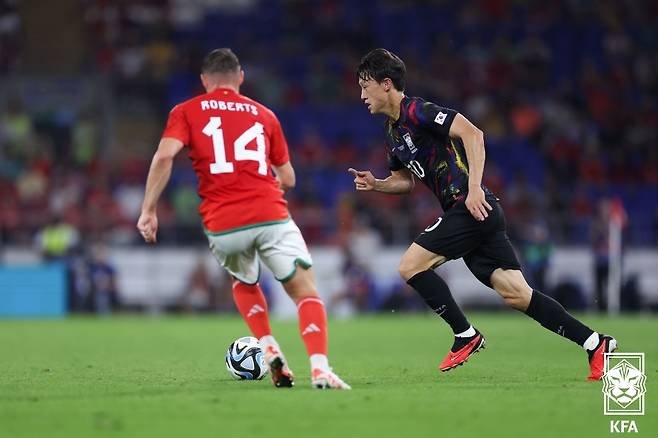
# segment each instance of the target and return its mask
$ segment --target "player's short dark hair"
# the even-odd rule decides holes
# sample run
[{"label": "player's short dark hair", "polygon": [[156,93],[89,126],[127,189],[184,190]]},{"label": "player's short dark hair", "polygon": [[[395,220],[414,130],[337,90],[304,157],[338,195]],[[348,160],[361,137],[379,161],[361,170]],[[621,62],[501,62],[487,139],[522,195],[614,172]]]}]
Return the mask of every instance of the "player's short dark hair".
[{"label": "player's short dark hair", "polygon": [[367,80],[372,79],[380,83],[386,78],[390,78],[393,84],[398,91],[404,91],[405,85],[406,68],[404,62],[396,55],[388,50],[382,48],[378,48],[371,51],[362,58],[357,70],[358,77],[363,80]]},{"label": "player's short dark hair", "polygon": [[240,71],[240,66],[238,58],[230,48],[219,48],[213,50],[206,55],[203,61],[201,71],[205,74],[209,74],[218,73],[222,74],[231,73],[236,73]]}]

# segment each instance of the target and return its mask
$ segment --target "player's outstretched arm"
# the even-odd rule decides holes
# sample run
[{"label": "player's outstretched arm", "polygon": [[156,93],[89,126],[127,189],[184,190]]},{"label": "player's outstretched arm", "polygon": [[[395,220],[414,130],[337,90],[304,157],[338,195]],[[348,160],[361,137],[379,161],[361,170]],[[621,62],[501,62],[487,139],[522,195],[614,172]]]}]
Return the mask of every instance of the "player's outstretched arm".
[{"label": "player's outstretched arm", "polygon": [[157,203],[170,177],[173,164],[173,160],[175,156],[184,146],[180,140],[166,137],[161,140],[157,150],[153,158],[147,179],[144,199],[141,213],[137,225],[139,232],[147,243],[155,243],[158,225],[157,214]]},{"label": "player's outstretched arm", "polygon": [[485,195],[481,185],[483,174],[485,159],[484,137],[483,132],[474,125],[461,114],[457,114],[450,128],[449,133],[451,137],[459,137],[463,142],[467,157],[469,168],[468,194],[464,204],[475,219],[482,221],[488,216],[488,211],[492,210],[492,208],[485,199]]},{"label": "player's outstretched arm", "polygon": [[370,171],[359,171],[352,168],[347,169],[354,177],[355,187],[357,191],[376,191],[391,194],[406,194],[411,192],[415,185],[413,175],[408,169],[403,169],[392,171],[390,176],[385,179],[376,179]]}]

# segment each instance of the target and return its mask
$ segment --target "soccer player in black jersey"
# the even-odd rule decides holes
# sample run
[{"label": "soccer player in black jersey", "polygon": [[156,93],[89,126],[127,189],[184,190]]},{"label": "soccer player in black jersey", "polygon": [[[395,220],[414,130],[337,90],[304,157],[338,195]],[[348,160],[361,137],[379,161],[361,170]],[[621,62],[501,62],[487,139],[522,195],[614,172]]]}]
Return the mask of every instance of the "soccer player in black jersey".
[{"label": "soccer player in black jersey", "polygon": [[371,113],[386,115],[385,132],[390,175],[384,179],[376,179],[370,171],[349,169],[358,191],[375,191],[392,194],[405,194],[412,191],[416,177],[429,187],[441,204],[444,214],[422,232],[405,252],[399,266],[399,272],[403,279],[416,290],[430,307],[449,324],[455,334],[455,341],[445,360],[439,365],[440,371],[447,371],[465,362],[486,343],[484,336],[470,324],[453,298],[446,282],[434,272],[434,268],[449,260],[462,258],[469,269],[481,282],[498,292],[509,306],[528,315],[544,327],[582,346],[588,353],[591,374],[588,380],[599,380],[603,374],[604,353],[616,350],[616,339],[595,332],[573,317],[556,301],[529,286],[520,269],[520,265],[507,235],[503,210],[496,196],[482,184],[485,156],[483,132],[458,112],[415,97],[404,95],[406,69],[402,60],[386,49],[375,49],[363,57],[357,71],[362,99]]}]

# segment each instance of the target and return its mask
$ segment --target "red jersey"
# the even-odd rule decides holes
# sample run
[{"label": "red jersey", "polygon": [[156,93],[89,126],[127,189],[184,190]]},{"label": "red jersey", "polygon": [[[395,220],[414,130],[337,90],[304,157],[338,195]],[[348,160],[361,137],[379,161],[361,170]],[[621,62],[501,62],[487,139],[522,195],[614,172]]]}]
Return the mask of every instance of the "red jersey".
[{"label": "red jersey", "polygon": [[273,112],[264,106],[230,89],[218,88],[212,92],[195,97],[174,107],[170,113],[166,127],[162,136],[178,139],[185,144],[198,179],[198,192],[202,200],[199,209],[206,231],[212,233],[219,233],[258,224],[288,219],[289,215],[286,202],[269,165],[281,166],[289,161],[288,148],[279,122]]}]

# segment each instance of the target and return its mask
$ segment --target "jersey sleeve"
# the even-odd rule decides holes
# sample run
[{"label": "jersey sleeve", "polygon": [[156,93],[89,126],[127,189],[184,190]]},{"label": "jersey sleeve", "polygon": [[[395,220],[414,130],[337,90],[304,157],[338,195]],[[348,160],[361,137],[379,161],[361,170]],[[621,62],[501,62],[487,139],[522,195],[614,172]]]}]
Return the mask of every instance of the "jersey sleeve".
[{"label": "jersey sleeve", "polygon": [[279,166],[285,164],[290,161],[287,142],[283,133],[283,131],[279,121],[275,117],[274,120],[272,132],[270,138],[270,151],[269,155],[270,163],[275,166]]},{"label": "jersey sleeve", "polygon": [[448,135],[453,121],[458,112],[452,109],[439,106],[430,102],[422,102],[417,105],[415,109],[415,117],[418,121],[419,125],[433,133],[444,136]]},{"label": "jersey sleeve", "polygon": [[403,163],[394,155],[390,153],[387,153],[387,155],[389,170],[393,171],[397,171],[402,169],[405,167]]},{"label": "jersey sleeve", "polygon": [[190,128],[181,106],[177,104],[171,111],[164,131],[161,137],[169,137],[178,139],[185,145],[189,145],[190,133]]}]

